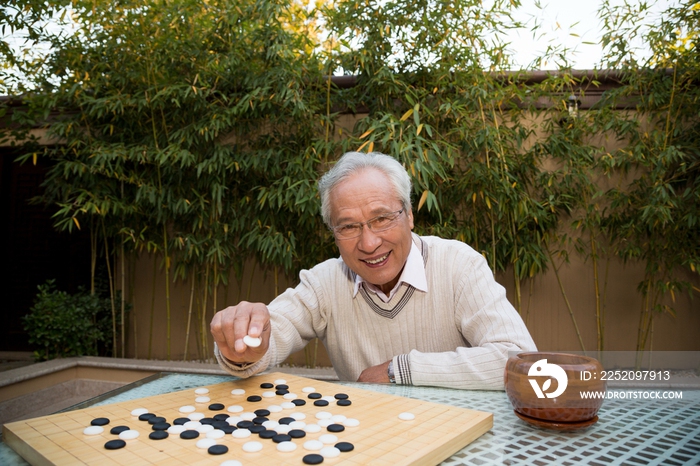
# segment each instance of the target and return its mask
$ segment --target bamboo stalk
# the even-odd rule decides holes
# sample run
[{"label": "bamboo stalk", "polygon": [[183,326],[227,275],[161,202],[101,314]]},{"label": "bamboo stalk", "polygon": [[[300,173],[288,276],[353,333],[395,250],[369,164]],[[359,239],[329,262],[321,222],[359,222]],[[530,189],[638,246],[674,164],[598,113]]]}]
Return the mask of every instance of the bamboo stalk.
[{"label": "bamboo stalk", "polygon": [[114,291],[114,279],[110,262],[110,256],[109,254],[108,239],[103,217],[101,222],[103,231],[105,251],[105,258],[107,267],[111,309],[112,319],[112,357],[117,358],[117,343],[116,320],[116,311]]},{"label": "bamboo stalk", "polygon": [[547,252],[558,283],[559,287],[572,320],[579,342],[582,350],[585,354],[586,352],[584,344],[569,300],[562,283],[560,276],[552,255],[550,250],[547,246]]},{"label": "bamboo stalk", "polygon": [[191,323],[193,307],[194,295],[196,278],[193,271],[191,280],[192,280],[188,310],[188,315],[186,327],[185,345],[184,352],[183,361],[187,360],[189,344],[189,340],[191,332]]}]

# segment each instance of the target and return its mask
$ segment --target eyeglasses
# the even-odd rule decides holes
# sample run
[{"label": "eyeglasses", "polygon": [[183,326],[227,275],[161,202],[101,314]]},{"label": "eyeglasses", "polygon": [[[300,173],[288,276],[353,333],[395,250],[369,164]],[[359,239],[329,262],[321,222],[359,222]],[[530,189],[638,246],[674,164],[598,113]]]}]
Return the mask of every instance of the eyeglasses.
[{"label": "eyeglasses", "polygon": [[333,231],[336,238],[340,240],[351,239],[359,237],[362,233],[364,224],[374,233],[385,231],[396,226],[398,218],[405,211],[402,209],[397,211],[380,215],[364,222],[349,223],[329,228]]}]

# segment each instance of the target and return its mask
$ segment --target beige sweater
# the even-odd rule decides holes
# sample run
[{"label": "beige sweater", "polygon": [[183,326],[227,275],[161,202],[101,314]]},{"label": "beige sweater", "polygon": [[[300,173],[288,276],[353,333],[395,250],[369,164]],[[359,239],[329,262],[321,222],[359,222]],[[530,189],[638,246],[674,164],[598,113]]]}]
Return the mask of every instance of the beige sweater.
[{"label": "beige sweater", "polygon": [[404,283],[387,304],[375,295],[362,289],[353,299],[354,274],[340,258],[328,260],[300,273],[300,283],[297,287],[288,289],[269,304],[272,329],[269,350],[260,361],[244,367],[232,365],[214,349],[221,366],[234,375],[248,377],[283,362],[292,352],[303,349],[309,340],[318,337],[325,345],[334,368],[340,379],[355,381],[364,369],[393,359],[397,383],[404,384],[440,386],[467,389],[503,389],[503,372],[509,351],[536,351],[535,344],[518,313],[507,300],[504,288],[496,282],[484,258],[464,243],[435,237],[419,237],[414,234],[414,241],[421,251],[426,269],[428,292],[421,292]]}]

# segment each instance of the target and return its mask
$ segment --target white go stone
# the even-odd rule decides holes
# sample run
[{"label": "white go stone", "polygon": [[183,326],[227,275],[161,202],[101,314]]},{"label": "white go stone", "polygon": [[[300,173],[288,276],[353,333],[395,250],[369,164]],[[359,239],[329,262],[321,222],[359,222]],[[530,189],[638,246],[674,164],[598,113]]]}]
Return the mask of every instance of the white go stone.
[{"label": "white go stone", "polygon": [[303,413],[299,412],[294,412],[296,413],[292,413],[288,416],[298,421],[300,420],[304,420],[306,417],[307,416]]},{"label": "white go stone", "polygon": [[272,413],[277,413],[282,411],[283,409],[281,406],[277,405],[269,405],[267,409]]},{"label": "white go stone", "polygon": [[189,413],[188,418],[192,421],[199,421],[205,417],[204,413],[195,412],[190,414]]},{"label": "white go stone", "polygon": [[287,393],[283,395],[283,398],[286,399],[293,400],[298,398],[298,396],[294,393]]},{"label": "white go stone", "polygon": [[348,418],[343,421],[342,424],[347,427],[356,427],[360,425],[360,421],[356,419],[352,418]]},{"label": "white go stone", "polygon": [[200,395],[205,395],[209,393],[209,389],[205,388],[198,388],[195,390],[195,394]]},{"label": "white go stone", "polygon": [[239,415],[239,416],[242,420],[246,420],[250,421],[256,418],[257,416],[252,412],[244,412]]},{"label": "white go stone", "polygon": [[317,433],[321,431],[322,429],[322,427],[320,425],[316,424],[307,424],[304,428],[304,430],[308,433]]},{"label": "white go stone", "polygon": [[249,347],[255,348],[260,346],[262,341],[261,338],[255,338],[248,335],[247,335],[243,337],[243,342]]},{"label": "white go stone", "polygon": [[232,395],[243,395],[245,394],[245,390],[243,389],[233,389],[231,392]]},{"label": "white go stone", "polygon": [[347,417],[343,415],[334,415],[329,419],[335,423],[341,423],[347,419]]},{"label": "white go stone", "polygon": [[275,386],[276,385],[285,384],[288,382],[284,379],[278,379],[274,381]]},{"label": "white go stone", "polygon": [[251,437],[251,432],[247,429],[238,429],[233,431],[231,435],[235,438],[239,438],[239,439]]},{"label": "white go stone", "polygon": [[332,434],[325,434],[320,436],[318,440],[324,444],[333,444],[337,442],[338,441],[338,437]]},{"label": "white go stone", "polygon": [[196,397],[195,402],[198,403],[207,403],[211,401],[210,397],[206,396],[198,396],[200,397]]},{"label": "white go stone", "polygon": [[227,411],[233,413],[239,413],[244,411],[244,409],[242,406],[238,405],[232,405],[227,408]]},{"label": "white go stone", "polygon": [[324,411],[320,411],[314,416],[318,419],[330,419],[333,415],[332,413]]},{"label": "white go stone", "polygon": [[275,397],[276,395],[277,394],[273,391],[265,391],[262,393],[262,397],[269,398]]},{"label": "white go stone", "polygon": [[317,424],[322,427],[325,428],[334,423],[331,419],[321,419],[317,421]]},{"label": "white go stone", "polygon": [[279,425],[280,424],[276,421],[272,420],[269,420],[262,423],[262,426],[269,430],[275,430]]},{"label": "white go stone", "polygon": [[274,430],[279,434],[286,434],[293,429],[292,428],[290,425],[280,425]]},{"label": "white go stone", "polygon": [[312,393],[316,391],[314,387],[304,387],[303,389],[302,387],[302,392],[305,393]]},{"label": "white go stone", "polygon": [[196,430],[203,425],[198,421],[188,421],[183,424],[183,426],[187,429],[192,430]]},{"label": "white go stone", "polygon": [[302,421],[294,421],[288,424],[292,429],[301,429],[303,430],[306,425],[306,423]]},{"label": "white go stone", "polygon": [[196,446],[201,449],[207,449],[217,443],[215,439],[208,438],[204,438],[197,441]]},{"label": "white go stone", "polygon": [[222,466],[242,466],[242,464],[240,461],[234,460],[226,460],[219,465]]},{"label": "white go stone", "polygon": [[330,403],[335,403],[337,401],[334,396],[324,396],[320,399],[328,401]]},{"label": "white go stone", "polygon": [[90,426],[86,428],[85,428],[83,432],[86,435],[92,436],[93,435],[98,435],[104,432],[104,428],[100,426]]},{"label": "white go stone", "polygon": [[215,429],[211,431],[206,433],[206,437],[212,439],[219,439],[224,437],[225,436],[225,432],[221,430],[217,429]]},{"label": "white go stone", "polygon": [[237,416],[231,416],[226,419],[226,422],[230,425],[234,426],[239,422],[243,420],[241,417]]},{"label": "white go stone", "polygon": [[317,451],[321,450],[324,446],[324,445],[321,441],[317,440],[308,440],[310,441],[306,441],[303,445],[303,448],[310,451]]},{"label": "white go stone", "polygon": [[398,415],[399,419],[406,421],[412,420],[415,419],[415,415],[413,413],[407,412],[403,412]]},{"label": "white go stone", "polygon": [[174,435],[178,435],[188,429],[183,425],[173,425],[167,429],[167,432]]},{"label": "white go stone", "polygon": [[143,414],[149,413],[147,412],[149,411],[145,408],[137,408],[131,411],[131,415],[137,417]]},{"label": "white go stone", "polygon": [[293,442],[289,441],[284,441],[277,444],[277,450],[281,452],[291,452],[296,450],[297,449],[297,445]]},{"label": "white go stone", "polygon": [[124,431],[119,434],[119,438],[123,440],[128,440],[135,439],[139,437],[139,432],[135,430],[128,430]]},{"label": "white go stone", "polygon": [[335,447],[329,446],[322,448],[319,452],[319,454],[325,458],[335,458],[339,456],[340,454],[340,450]]},{"label": "white go stone", "polygon": [[293,403],[291,402],[284,402],[279,405],[284,409],[294,409],[298,407]]},{"label": "white go stone", "polygon": [[246,452],[258,452],[262,450],[263,446],[264,445],[260,442],[254,441],[250,441],[243,444],[242,449]]},{"label": "white go stone", "polygon": [[179,412],[184,413],[191,413],[195,411],[196,409],[195,407],[190,405],[186,405],[179,408]]},{"label": "white go stone", "polygon": [[211,425],[207,424],[204,424],[197,428],[196,430],[201,433],[204,434],[208,433],[216,429]]}]

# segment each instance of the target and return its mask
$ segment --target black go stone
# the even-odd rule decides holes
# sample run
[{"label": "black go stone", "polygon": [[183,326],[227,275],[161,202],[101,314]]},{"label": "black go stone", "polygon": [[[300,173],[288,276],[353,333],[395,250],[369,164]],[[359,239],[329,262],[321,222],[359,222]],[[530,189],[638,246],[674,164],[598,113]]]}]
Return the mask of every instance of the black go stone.
[{"label": "black go stone", "polygon": [[289,435],[285,434],[279,434],[272,437],[273,442],[277,443],[281,443],[287,441],[291,441],[292,439],[293,438]]},{"label": "black go stone", "polygon": [[129,430],[129,426],[125,426],[121,425],[123,426],[117,426],[113,427],[110,431],[111,434],[116,435],[117,435],[124,431]]},{"label": "black go stone", "polygon": [[156,417],[156,415],[152,413],[146,413],[142,414],[137,418],[141,421],[147,421],[152,418],[155,417]]},{"label": "black go stone", "polygon": [[322,398],[322,394],[321,393],[313,392],[315,393],[310,393],[308,396],[309,399],[318,399]]},{"label": "black go stone", "polygon": [[302,438],[306,436],[306,432],[304,430],[298,429],[293,429],[288,432],[289,436],[296,439],[297,438]]},{"label": "black go stone", "polygon": [[346,428],[342,425],[338,424],[331,424],[327,426],[327,430],[334,433],[343,432],[345,429]]},{"label": "black go stone", "polygon": [[323,462],[324,458],[319,454],[309,454],[304,456],[302,460],[304,464],[308,464],[313,465],[320,464]]},{"label": "black go stone", "polygon": [[339,406],[349,406],[352,404],[351,400],[347,399],[339,399],[336,404]]},{"label": "black go stone", "polygon": [[281,396],[289,393],[289,391],[285,389],[277,389],[275,392],[276,395],[280,395]]},{"label": "black go stone", "polygon": [[257,409],[259,410],[255,410],[254,413],[256,416],[265,417],[270,415],[271,413],[269,410],[265,409]]},{"label": "black go stone", "polygon": [[289,388],[289,386],[285,384],[280,384],[275,386],[275,388],[279,390],[288,390]]},{"label": "black go stone", "polygon": [[199,437],[199,432],[195,430],[185,430],[180,434],[180,438],[185,439],[194,439],[198,437]]},{"label": "black go stone", "polygon": [[306,401],[302,399],[294,399],[296,400],[292,400],[292,404],[293,403],[297,406],[304,406],[306,403]]},{"label": "black go stone", "polygon": [[161,430],[156,430],[158,431],[151,432],[149,435],[149,439],[156,440],[161,440],[166,438],[169,436],[168,432]]},{"label": "black go stone", "polygon": [[114,450],[122,448],[126,446],[126,442],[124,440],[118,439],[114,439],[116,440],[111,440],[105,443],[104,448],[110,450]]},{"label": "black go stone", "polygon": [[295,421],[295,419],[291,417],[283,417],[279,419],[278,423],[281,424],[285,425],[289,425],[290,423]]},{"label": "black go stone", "polygon": [[189,418],[181,417],[180,418],[176,418],[173,422],[173,424],[178,425],[184,425],[185,423],[190,421],[190,419]]},{"label": "black go stone", "polygon": [[258,434],[260,438],[267,439],[271,439],[278,434],[277,433],[277,432],[273,430],[268,430],[266,429]]},{"label": "black go stone", "polygon": [[252,402],[260,402],[262,399],[262,397],[258,395],[252,395],[247,397],[247,401]]},{"label": "black go stone", "polygon": [[153,425],[154,424],[159,423],[166,422],[166,421],[165,417],[155,416],[148,419],[149,424]]},{"label": "black go stone", "polygon": [[342,393],[338,393],[334,395],[335,399],[339,400],[343,399],[347,399],[350,397],[346,394]]},{"label": "black go stone", "polygon": [[342,452],[348,452],[353,450],[355,446],[351,443],[347,442],[340,442],[335,445],[335,449],[336,448]]},{"label": "black go stone", "polygon": [[224,409],[224,404],[220,403],[214,403],[210,405],[209,406],[209,410],[216,411],[220,411]]},{"label": "black go stone", "polygon": [[221,455],[227,453],[229,449],[224,445],[219,444],[211,446],[207,449],[208,453],[212,455]]},{"label": "black go stone", "polygon": [[329,402],[327,400],[319,399],[314,401],[314,406],[321,406],[319,407],[328,406],[329,404]]},{"label": "black go stone", "polygon": [[262,383],[260,384],[260,388],[265,389],[270,389],[274,387],[274,384],[268,382],[266,383]]},{"label": "black go stone", "polygon": [[215,421],[215,419],[206,417],[206,418],[201,419],[199,422],[204,425],[212,425]]},{"label": "black go stone", "polygon": [[96,418],[91,421],[91,425],[94,426],[103,426],[109,424],[110,420],[109,419],[104,417],[99,417],[101,418]]},{"label": "black go stone", "polygon": [[223,431],[227,434],[231,434],[234,430],[238,429],[234,426],[228,425],[224,427],[219,428]]},{"label": "black go stone", "polygon": [[238,428],[245,429],[249,429],[255,425],[252,421],[244,420],[240,421],[236,424],[237,429]]},{"label": "black go stone", "polygon": [[249,428],[249,429],[251,433],[256,433],[258,434],[263,431],[267,429],[266,428],[260,425],[255,425]]},{"label": "black go stone", "polygon": [[254,424],[259,425],[260,425],[269,420],[267,417],[259,416],[253,419]]},{"label": "black go stone", "polygon": [[229,426],[229,424],[227,422],[223,421],[216,421],[211,425],[216,429],[223,430],[224,428]]},{"label": "black go stone", "polygon": [[213,417],[213,419],[216,421],[225,421],[228,419],[229,415],[227,414],[218,414]]},{"label": "black go stone", "polygon": [[152,430],[157,431],[164,431],[171,427],[171,424],[166,422],[160,422],[152,425]]}]

